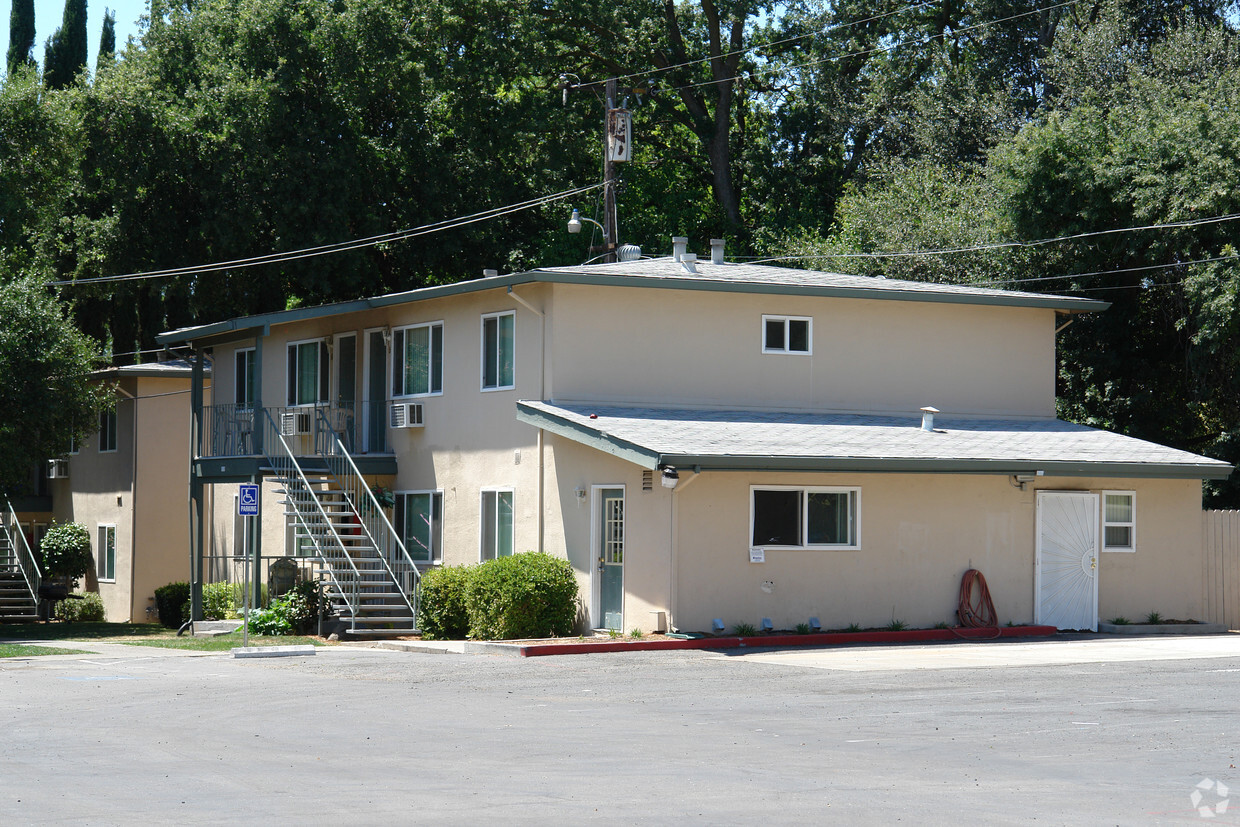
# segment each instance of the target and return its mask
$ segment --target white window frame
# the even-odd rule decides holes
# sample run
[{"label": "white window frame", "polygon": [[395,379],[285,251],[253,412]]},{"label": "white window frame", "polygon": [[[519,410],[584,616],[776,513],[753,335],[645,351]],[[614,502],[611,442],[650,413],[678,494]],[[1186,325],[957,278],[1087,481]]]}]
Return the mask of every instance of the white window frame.
[{"label": "white window frame", "polygon": [[401,502],[402,497],[430,495],[432,512],[438,499],[439,523],[439,531],[435,533],[435,525],[433,517],[430,525],[431,535],[429,560],[419,560],[411,550],[406,539],[405,528],[401,519],[395,527],[401,539],[415,564],[433,566],[443,564],[444,489],[425,489],[421,490],[404,490],[393,492],[396,499],[393,516],[395,520],[398,511],[402,517],[407,513],[408,505]]},{"label": "white window frame", "polygon": [[[857,486],[820,486],[766,485],[754,484],[749,488],[750,512],[747,540],[750,548],[760,548],[768,550],[833,551],[857,551],[861,549],[861,525],[862,521],[861,502],[861,488]],[[755,491],[793,491],[800,492],[800,544],[757,544],[753,543],[756,516]],[[808,495],[816,493],[849,494],[853,502],[851,532],[852,543],[828,544],[811,544],[807,542],[809,526]]]},{"label": "white window frame", "polygon": [[[97,527],[96,536],[97,541],[96,562],[96,572],[98,581],[102,583],[116,583],[116,524],[99,523]],[[110,532],[111,540],[111,561],[110,571],[108,571],[105,543],[105,532]]]},{"label": "white window frame", "polygon": [[[234,351],[234,404],[237,409],[249,410],[253,408],[257,390],[256,386],[252,387],[254,377],[252,368],[257,368],[256,364],[250,365],[250,354],[256,360],[256,347],[240,348]],[[238,393],[243,390],[252,392],[249,399],[242,399],[242,393]],[[243,385],[240,373],[243,369],[246,373]]]},{"label": "white window frame", "polygon": [[[806,317],[775,315],[763,315],[760,330],[760,345],[762,354],[778,354],[800,356],[811,356],[813,348],[813,317]],[[806,322],[806,335],[807,350],[789,350],[790,338],[790,322]],[[784,346],[780,348],[768,348],[766,336],[768,322],[782,322],[784,326]]]},{"label": "white window frame", "polygon": [[[328,404],[330,398],[331,382],[330,365],[331,359],[330,348],[326,347],[327,343],[326,337],[314,338],[287,342],[285,350],[285,399],[288,407],[309,408]],[[290,376],[288,355],[290,350],[312,343],[317,345],[315,358],[326,361],[316,365],[315,377],[316,381],[316,389],[315,400],[308,402],[294,402],[296,383],[296,371]]]},{"label": "white window frame", "polygon": [[511,495],[512,518],[510,544],[512,555],[518,554],[515,539],[516,528],[515,489],[511,487],[489,487],[481,489],[479,503],[479,561],[484,562],[498,558],[499,525],[495,526],[495,534],[497,546],[493,555],[488,558],[486,544],[486,532],[483,523],[486,513],[486,500],[488,496],[496,497],[495,515],[498,523],[499,510],[498,505],[498,495],[505,493]]},{"label": "white window frame", "polygon": [[114,408],[110,410],[102,410],[99,414],[98,453],[114,453],[118,451],[118,442],[119,420],[118,411]]},{"label": "white window frame", "polygon": [[[1099,521],[1102,534],[1100,548],[1105,552],[1132,553],[1136,552],[1136,492],[1132,490],[1102,490],[1101,495],[1101,512]],[[1126,522],[1112,521],[1106,520],[1106,499],[1108,495],[1115,496],[1127,496],[1130,502],[1131,520]],[[1108,546],[1106,539],[1106,530],[1108,526],[1125,527],[1129,528],[1129,544],[1125,546]]]},{"label": "white window frame", "polygon": [[[444,321],[434,321],[392,328],[392,356],[388,387],[392,399],[420,398],[443,395],[442,385],[444,377]],[[405,354],[409,331],[427,328],[430,345],[428,349],[427,380],[428,392],[404,392]],[[439,328],[440,344],[438,355],[440,380],[439,390],[434,388],[434,372],[435,365],[434,328]],[[402,393],[396,393],[396,381],[400,377]],[[396,345],[397,334],[400,334],[402,346],[398,352]]]},{"label": "white window frame", "polygon": [[[486,392],[510,390],[515,388],[516,358],[516,310],[511,310],[482,314],[480,324],[480,391]],[[498,384],[491,386],[486,385],[486,374],[488,358],[486,339],[486,325],[489,320],[502,318],[506,316],[512,317],[512,381],[508,384]],[[500,370],[500,355],[497,350],[495,369],[497,383],[501,381]],[[499,325],[497,321],[497,342]]]}]

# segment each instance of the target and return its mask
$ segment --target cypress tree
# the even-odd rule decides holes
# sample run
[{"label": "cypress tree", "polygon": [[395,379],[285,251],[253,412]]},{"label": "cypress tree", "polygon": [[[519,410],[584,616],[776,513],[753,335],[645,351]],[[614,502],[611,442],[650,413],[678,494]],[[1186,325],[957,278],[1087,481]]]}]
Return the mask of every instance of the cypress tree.
[{"label": "cypress tree", "polygon": [[104,66],[113,63],[116,46],[115,31],[115,12],[106,8],[104,16],[96,64],[96,74]]},{"label": "cypress tree", "polygon": [[20,65],[36,65],[31,54],[34,44],[36,31],[35,26],[34,0],[13,0],[10,19],[10,38],[6,63],[8,75],[12,76]]},{"label": "cypress tree", "polygon": [[49,89],[60,89],[71,85],[78,74],[87,64],[87,0],[66,0],[61,27],[47,40],[44,62],[44,82]]}]

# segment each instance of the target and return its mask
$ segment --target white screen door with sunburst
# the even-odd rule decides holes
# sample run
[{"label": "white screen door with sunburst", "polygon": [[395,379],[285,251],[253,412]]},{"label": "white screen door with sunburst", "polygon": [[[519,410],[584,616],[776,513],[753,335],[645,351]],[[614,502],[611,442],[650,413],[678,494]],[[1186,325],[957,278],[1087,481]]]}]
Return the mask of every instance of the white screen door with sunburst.
[{"label": "white screen door with sunburst", "polygon": [[1086,492],[1039,492],[1037,496],[1037,550],[1035,585],[1035,622],[1063,629],[1097,631],[1098,593],[1098,495]]}]

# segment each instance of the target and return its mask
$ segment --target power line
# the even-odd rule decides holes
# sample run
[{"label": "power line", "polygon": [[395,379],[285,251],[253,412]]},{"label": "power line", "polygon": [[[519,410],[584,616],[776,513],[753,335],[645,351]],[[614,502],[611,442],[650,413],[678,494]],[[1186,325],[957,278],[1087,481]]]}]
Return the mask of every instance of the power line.
[{"label": "power line", "polygon": [[440,232],[495,218],[562,200],[600,188],[604,184],[598,183],[468,215],[398,231],[325,245],[220,262],[110,276],[48,282],[54,286],[66,286],[129,281],[222,271],[297,260],[376,246]]},{"label": "power line", "polygon": [[[973,283],[977,286],[986,287],[1001,284],[1019,284],[1092,277],[1103,275],[1143,272],[1219,262],[1240,259],[1240,253],[1230,255],[1153,265],[1147,265],[1054,276],[1031,277],[1026,279],[1004,280],[992,280]],[[1100,288],[1089,288],[1093,290],[1115,289],[1104,287]]]}]

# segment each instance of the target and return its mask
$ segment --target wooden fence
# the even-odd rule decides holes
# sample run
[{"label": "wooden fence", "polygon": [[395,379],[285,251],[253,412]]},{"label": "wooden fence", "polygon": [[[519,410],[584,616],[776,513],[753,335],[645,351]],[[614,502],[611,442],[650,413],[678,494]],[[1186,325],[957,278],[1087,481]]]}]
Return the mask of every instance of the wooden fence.
[{"label": "wooden fence", "polygon": [[1204,589],[1205,622],[1225,623],[1229,629],[1240,629],[1240,511],[1203,511]]}]

